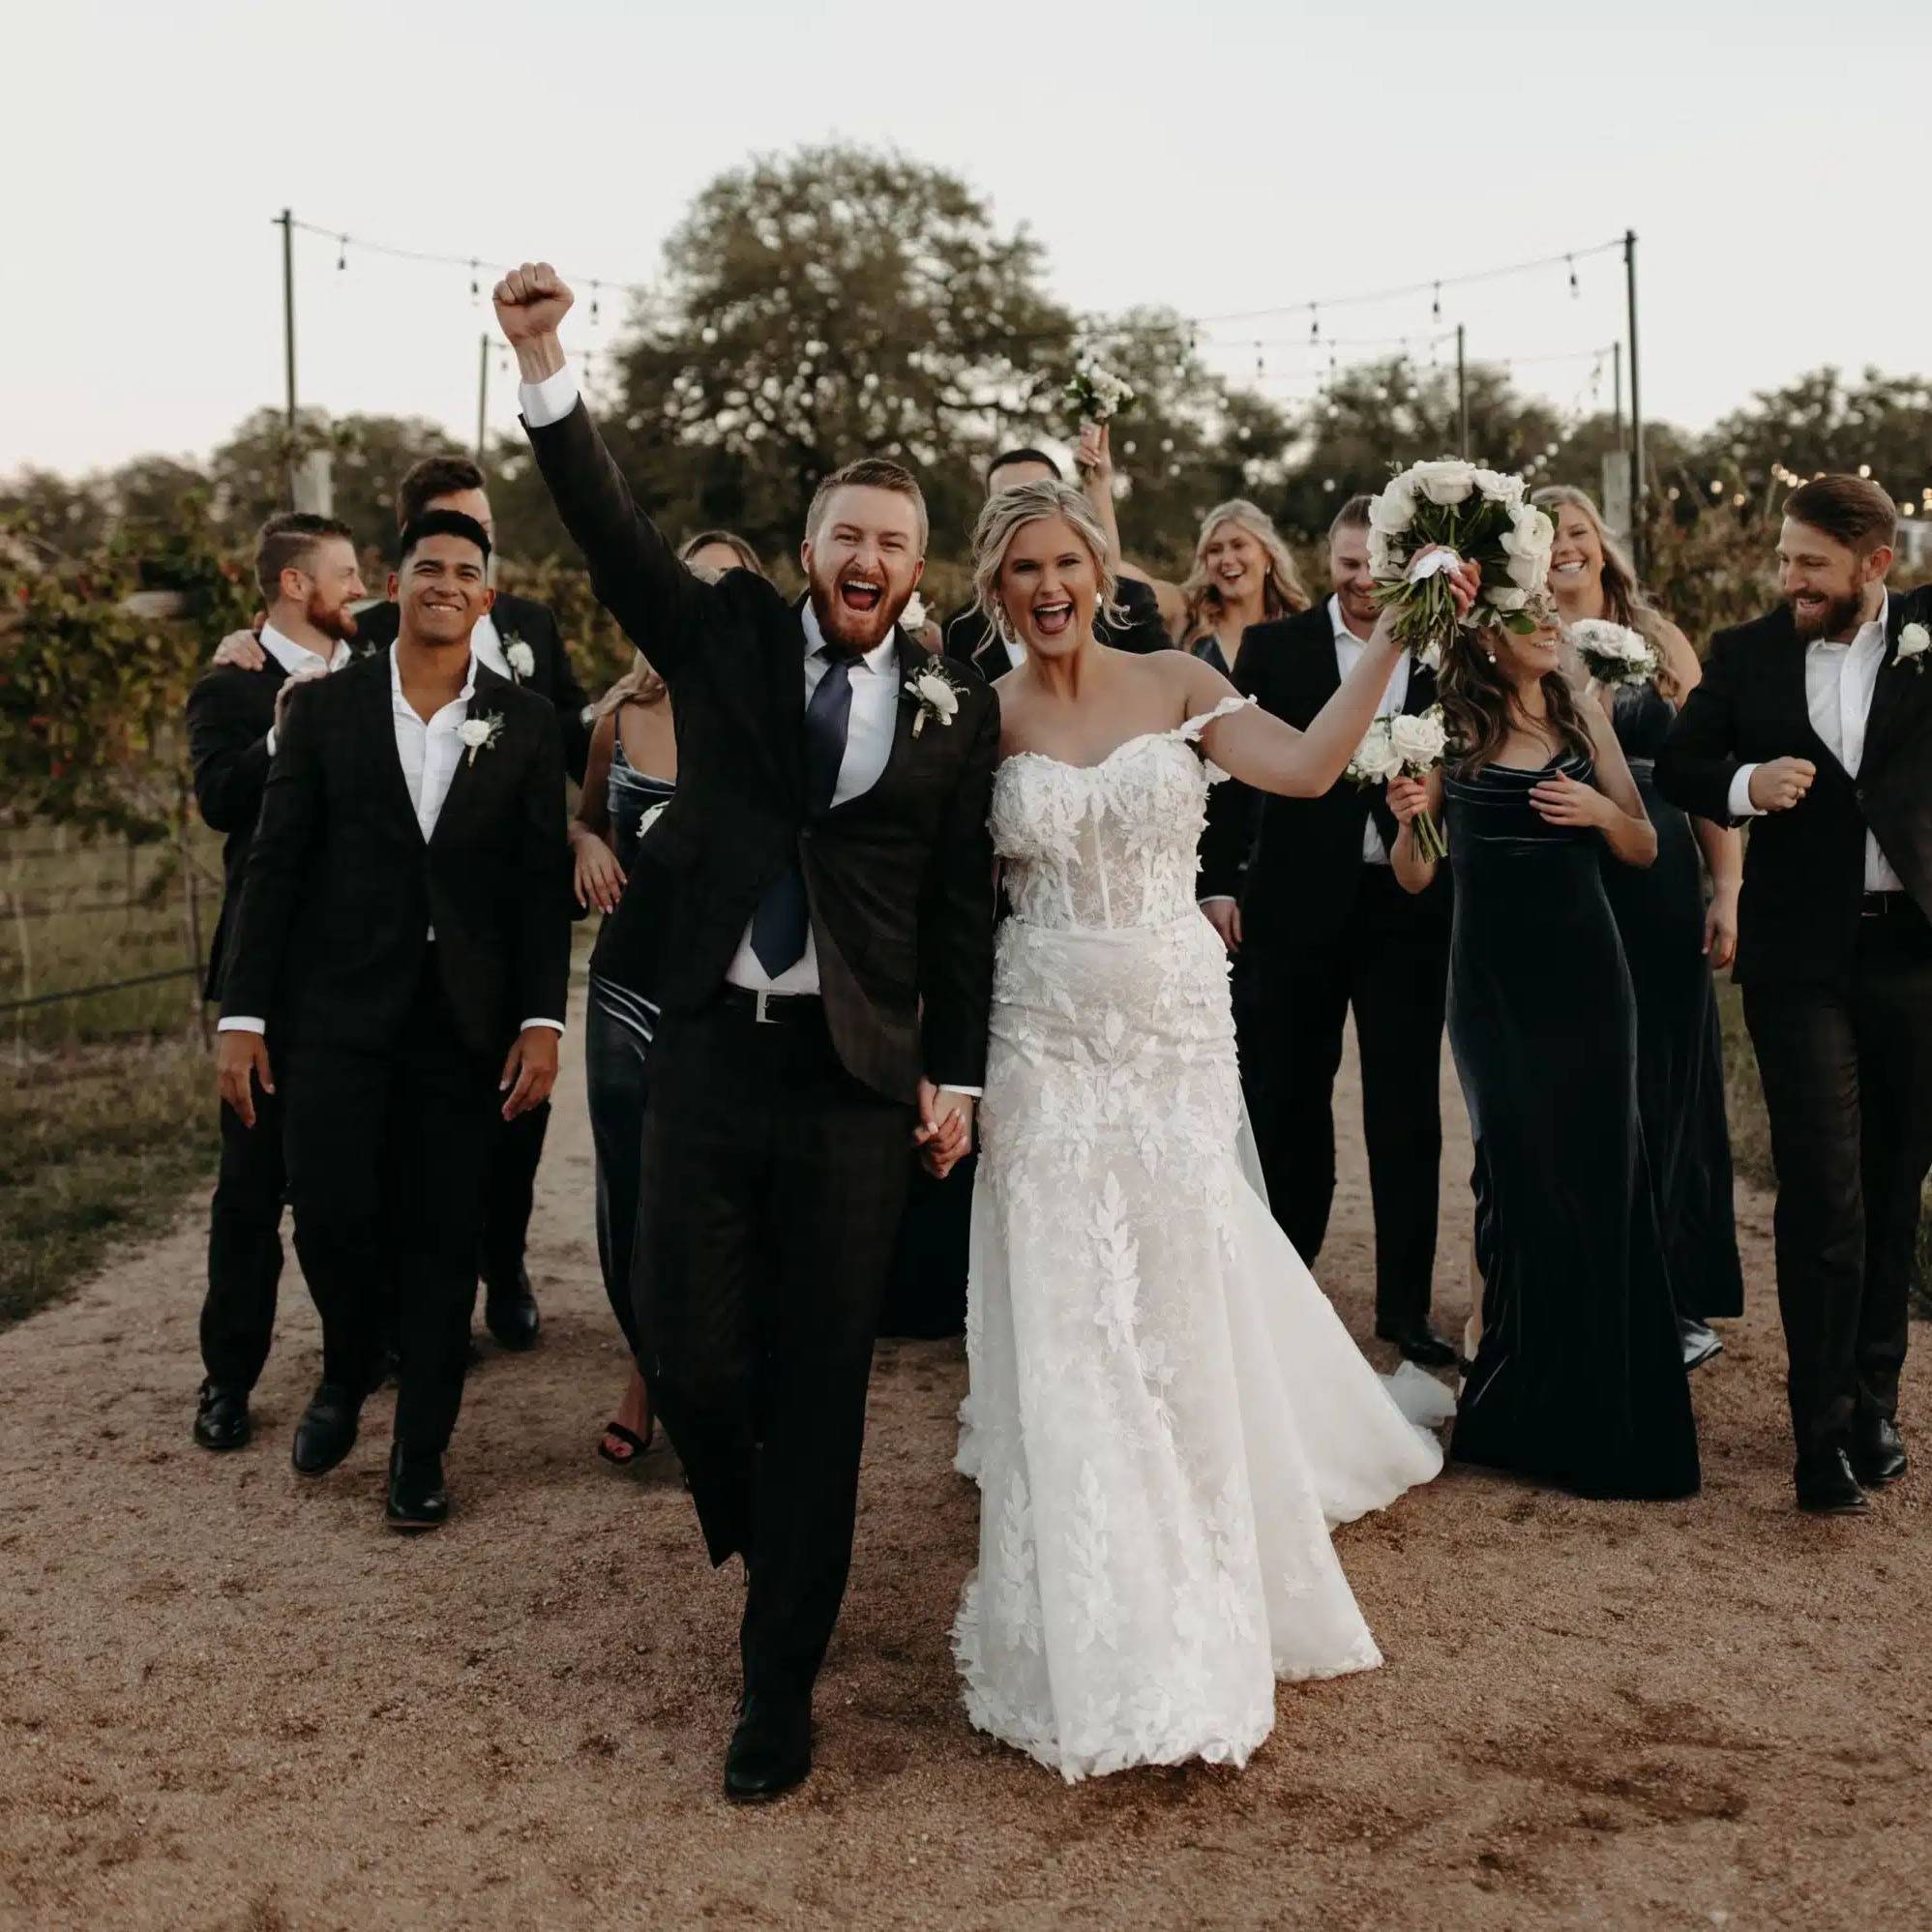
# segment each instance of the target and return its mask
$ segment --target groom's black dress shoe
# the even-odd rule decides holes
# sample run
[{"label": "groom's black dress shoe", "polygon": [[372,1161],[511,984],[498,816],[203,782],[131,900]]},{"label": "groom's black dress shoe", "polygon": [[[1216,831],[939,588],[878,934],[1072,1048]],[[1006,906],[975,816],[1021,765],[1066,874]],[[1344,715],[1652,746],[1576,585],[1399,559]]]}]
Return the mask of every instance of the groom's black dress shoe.
[{"label": "groom's black dress shoe", "polygon": [[193,1432],[194,1442],[205,1449],[220,1452],[239,1449],[249,1442],[252,1433],[247,1391],[221,1387],[211,1382],[204,1382],[198,1394],[197,1411]]},{"label": "groom's black dress shoe", "polygon": [[1457,1351],[1425,1321],[1411,1326],[1400,1327],[1378,1325],[1376,1331],[1378,1338],[1394,1344],[1404,1358],[1426,1368],[1437,1368],[1454,1365],[1458,1359]]},{"label": "groom's black dress shoe", "polygon": [[1798,1506],[1810,1514],[1850,1515],[1869,1512],[1870,1505],[1857,1480],[1844,1448],[1834,1447],[1800,1455],[1794,1474]]},{"label": "groom's black dress shoe", "polygon": [[1865,1490],[1883,1487],[1904,1476],[1908,1467],[1908,1457],[1899,1430],[1890,1418],[1881,1416],[1856,1426],[1850,1463],[1857,1480]]},{"label": "groom's black dress shoe", "polygon": [[485,1322],[490,1335],[505,1351],[521,1352],[534,1348],[540,1332],[540,1315],[525,1267],[520,1263],[513,1276],[495,1281],[486,1279]]},{"label": "groom's black dress shoe", "polygon": [[800,1783],[811,1769],[811,1698],[779,1698],[748,1692],[725,1760],[725,1788],[728,1798],[741,1802],[773,1798]]},{"label": "groom's black dress shoe", "polygon": [[364,1398],[341,1383],[321,1382],[297,1425],[292,1444],[292,1461],[297,1472],[312,1476],[327,1472],[342,1462],[357,1441],[360,1409]]},{"label": "groom's black dress shoe", "polygon": [[399,1442],[392,1447],[385,1517],[390,1527],[401,1531],[422,1531],[436,1529],[448,1519],[449,1507],[440,1454],[434,1452],[407,1449]]}]

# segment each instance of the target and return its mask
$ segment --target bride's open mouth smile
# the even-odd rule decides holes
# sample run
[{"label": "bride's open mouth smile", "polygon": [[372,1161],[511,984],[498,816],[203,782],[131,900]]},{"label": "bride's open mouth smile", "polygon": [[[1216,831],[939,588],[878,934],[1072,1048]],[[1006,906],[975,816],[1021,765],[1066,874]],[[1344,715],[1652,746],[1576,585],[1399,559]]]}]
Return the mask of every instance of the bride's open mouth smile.
[{"label": "bride's open mouth smile", "polygon": [[1057,600],[1035,605],[1032,609],[1034,626],[1039,635],[1046,638],[1056,638],[1065,634],[1073,621],[1074,606],[1070,600]]}]

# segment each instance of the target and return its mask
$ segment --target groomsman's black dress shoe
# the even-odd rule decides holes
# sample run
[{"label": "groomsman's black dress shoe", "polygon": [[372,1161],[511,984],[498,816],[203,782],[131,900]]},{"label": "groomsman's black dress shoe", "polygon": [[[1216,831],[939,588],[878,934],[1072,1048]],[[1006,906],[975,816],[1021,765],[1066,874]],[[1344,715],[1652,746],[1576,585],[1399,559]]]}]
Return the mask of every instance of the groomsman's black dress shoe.
[{"label": "groomsman's black dress shoe", "polygon": [[1378,1338],[1394,1344],[1403,1357],[1423,1367],[1436,1368],[1453,1366],[1458,1360],[1457,1350],[1425,1321],[1411,1326],[1399,1328],[1378,1324],[1376,1331]]},{"label": "groomsman's black dress shoe", "polygon": [[725,1788],[728,1798],[741,1802],[774,1798],[800,1783],[811,1770],[811,1698],[779,1698],[748,1692],[725,1762]]},{"label": "groomsman's black dress shoe", "polygon": [[1798,1508],[1810,1513],[1828,1515],[1850,1515],[1869,1512],[1870,1505],[1857,1480],[1844,1448],[1833,1448],[1800,1454],[1794,1476]]},{"label": "groomsman's black dress shoe", "polygon": [[1858,1481],[1865,1490],[1883,1487],[1902,1477],[1908,1469],[1908,1457],[1899,1430],[1890,1418],[1881,1416],[1855,1426],[1853,1446],[1850,1457],[1851,1467]]},{"label": "groomsman's black dress shoe", "polygon": [[1685,1371],[1697,1368],[1723,1352],[1723,1342],[1709,1325],[1694,1318],[1679,1315],[1677,1323]]},{"label": "groomsman's black dress shoe", "polygon": [[251,1425],[247,1391],[220,1387],[212,1382],[204,1382],[199,1392],[196,1416],[193,1432],[194,1442],[205,1449],[218,1452],[239,1449],[251,1440]]},{"label": "groomsman's black dress shoe", "polygon": [[513,1277],[498,1281],[486,1280],[485,1319],[488,1329],[499,1346],[511,1352],[525,1352],[536,1345],[540,1328],[540,1314],[525,1267],[520,1263]]},{"label": "groomsman's black dress shoe", "polygon": [[447,1519],[449,1507],[441,1458],[436,1452],[407,1449],[399,1442],[392,1447],[385,1518],[392,1529],[407,1532],[431,1531],[440,1527]]},{"label": "groomsman's black dress shoe", "polygon": [[297,1471],[306,1475],[319,1475],[337,1467],[347,1455],[357,1440],[362,1396],[343,1385],[325,1382],[319,1384],[297,1426],[293,1440],[292,1460]]}]

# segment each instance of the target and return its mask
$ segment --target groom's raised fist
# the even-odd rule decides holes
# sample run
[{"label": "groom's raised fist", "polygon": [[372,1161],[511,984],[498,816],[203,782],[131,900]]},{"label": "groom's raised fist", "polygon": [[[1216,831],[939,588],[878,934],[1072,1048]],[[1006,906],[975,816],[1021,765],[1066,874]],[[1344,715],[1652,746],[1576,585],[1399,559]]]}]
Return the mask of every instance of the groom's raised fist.
[{"label": "groom's raised fist", "polygon": [[524,263],[498,282],[492,292],[494,308],[505,336],[513,344],[555,334],[574,302],[574,293],[549,262]]}]

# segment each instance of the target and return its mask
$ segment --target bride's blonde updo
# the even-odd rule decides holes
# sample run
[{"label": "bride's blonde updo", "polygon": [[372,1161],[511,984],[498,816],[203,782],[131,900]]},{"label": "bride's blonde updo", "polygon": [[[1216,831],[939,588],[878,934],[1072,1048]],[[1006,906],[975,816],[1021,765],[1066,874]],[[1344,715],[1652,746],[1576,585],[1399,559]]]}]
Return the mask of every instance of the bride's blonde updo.
[{"label": "bride's blonde updo", "polygon": [[1117,577],[1108,558],[1108,538],[1089,505],[1079,490],[1059,480],[1042,480],[1000,491],[987,499],[974,528],[972,571],[976,606],[1002,639],[1015,636],[996,592],[1009,547],[1020,530],[1031,522],[1057,517],[1068,522],[1094,564],[1099,592],[1096,615],[1111,624],[1123,624],[1127,617],[1115,601]]}]

